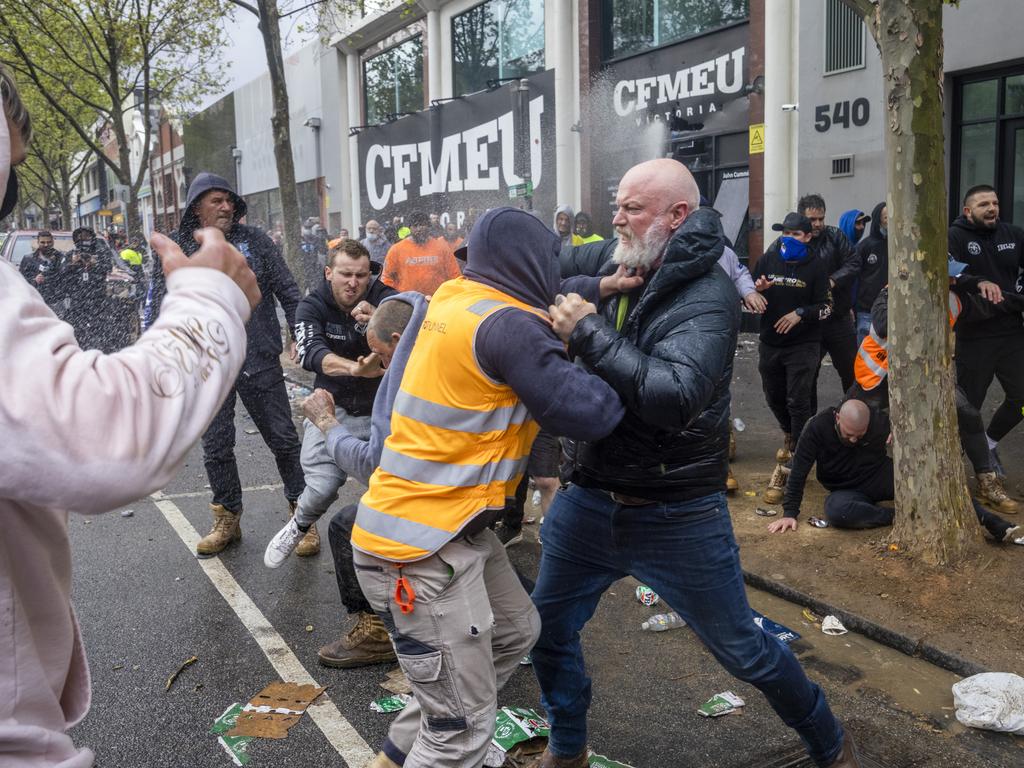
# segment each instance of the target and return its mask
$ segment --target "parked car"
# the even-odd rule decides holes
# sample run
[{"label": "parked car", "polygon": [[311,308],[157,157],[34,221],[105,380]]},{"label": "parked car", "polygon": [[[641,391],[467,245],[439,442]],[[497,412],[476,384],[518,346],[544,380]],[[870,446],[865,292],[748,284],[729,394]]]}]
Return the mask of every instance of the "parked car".
[{"label": "parked car", "polygon": [[[0,247],[0,258],[11,262],[15,267],[19,266],[22,260],[36,250],[38,233],[43,230],[34,229],[30,230],[15,230],[10,232]],[[69,253],[75,248],[70,231],[49,230],[53,236],[55,248],[65,253]]]}]

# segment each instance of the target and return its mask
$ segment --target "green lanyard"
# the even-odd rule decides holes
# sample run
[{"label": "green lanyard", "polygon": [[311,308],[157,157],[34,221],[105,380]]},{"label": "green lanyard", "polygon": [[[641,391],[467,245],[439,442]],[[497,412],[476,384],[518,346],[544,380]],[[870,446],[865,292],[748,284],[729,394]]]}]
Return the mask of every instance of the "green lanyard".
[{"label": "green lanyard", "polygon": [[620,295],[617,308],[616,325],[616,330],[620,332],[628,315],[629,305],[629,299],[628,295]]}]

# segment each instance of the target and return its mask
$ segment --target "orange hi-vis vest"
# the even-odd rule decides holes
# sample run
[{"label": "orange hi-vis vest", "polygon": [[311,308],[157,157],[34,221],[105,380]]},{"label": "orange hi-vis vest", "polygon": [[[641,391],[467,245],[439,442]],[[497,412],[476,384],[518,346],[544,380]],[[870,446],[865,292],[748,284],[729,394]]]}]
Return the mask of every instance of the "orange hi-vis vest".
[{"label": "orange hi-vis vest", "polygon": [[[887,376],[888,366],[887,340],[879,337],[872,324],[867,335],[861,344],[854,365],[855,379],[862,389],[869,391],[878,387]],[[950,329],[954,326],[958,317],[962,310],[962,305],[958,296],[950,290],[948,299],[949,309],[949,321]]]},{"label": "orange hi-vis vest", "polygon": [[504,508],[506,497],[514,496],[539,427],[510,386],[493,380],[481,369],[474,351],[475,336],[484,319],[510,307],[544,316],[542,312],[494,288],[462,278],[444,282],[432,298],[409,359],[393,407],[390,436],[385,441],[379,467],[370,478],[369,487],[359,504],[351,541],[354,547],[368,554],[399,563],[419,560],[430,556],[454,538],[482,512]]}]

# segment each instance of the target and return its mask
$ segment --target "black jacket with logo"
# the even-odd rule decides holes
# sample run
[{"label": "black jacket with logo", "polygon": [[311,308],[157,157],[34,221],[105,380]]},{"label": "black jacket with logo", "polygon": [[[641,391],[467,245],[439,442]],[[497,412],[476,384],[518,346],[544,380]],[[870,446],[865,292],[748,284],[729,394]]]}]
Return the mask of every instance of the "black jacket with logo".
[{"label": "black jacket with logo", "polygon": [[[64,252],[52,247],[45,258],[39,249],[24,258],[19,266],[19,271],[32,286],[36,288],[46,303],[52,308],[64,299],[66,292],[63,273],[66,259]],[[36,283],[36,278],[41,275],[44,280],[40,283]]]},{"label": "black jacket with logo", "polygon": [[[824,264],[827,277],[836,283],[831,289],[832,309],[830,315],[822,320],[843,315],[851,309],[853,301],[853,289],[860,270],[860,262],[852,244],[843,232],[834,226],[826,226],[821,233],[807,244],[807,250]],[[778,239],[766,250],[778,256],[779,243]]]},{"label": "black jacket with logo", "polygon": [[[1020,271],[1024,266],[1024,230],[1014,225],[1000,221],[994,229],[977,227],[963,216],[959,216],[950,227],[948,237],[949,253],[952,258],[968,265],[967,273],[997,283],[1004,293],[1022,293]],[[989,319],[975,320],[965,318],[957,323],[955,329],[959,338],[965,339],[1011,335],[1020,332],[1024,325],[1020,314],[1002,314]]]},{"label": "black jacket with logo", "polygon": [[[824,261],[809,252],[799,261],[785,261],[780,254],[780,237],[769,248],[757,263],[751,275],[754,280],[764,277],[772,281],[772,286],[763,293],[768,306],[761,318],[760,341],[770,346],[783,347],[808,342],[821,342],[820,321],[829,318],[832,312],[832,299],[829,287],[829,278]],[[802,320],[786,334],[779,334],[774,327],[777,321],[786,314],[798,309],[802,310]]]},{"label": "black jacket with logo", "polygon": [[860,272],[855,301],[855,311],[860,312],[870,312],[875,300],[888,281],[888,243],[887,234],[881,234],[880,217],[881,211],[887,204],[882,201],[872,211],[869,235],[861,240],[856,247],[856,253],[860,262]]},{"label": "black jacket with logo", "polygon": [[[348,376],[331,377],[325,374],[322,365],[323,359],[330,353],[352,360],[371,354],[364,332],[356,330],[356,322],[349,312],[338,306],[328,281],[322,280],[317,288],[300,301],[296,313],[295,329],[298,352],[303,367],[316,373],[315,387],[326,389],[333,395],[336,404],[352,415],[370,415],[380,379]],[[376,307],[386,297],[396,294],[395,290],[375,277],[371,281],[364,300]]]}]

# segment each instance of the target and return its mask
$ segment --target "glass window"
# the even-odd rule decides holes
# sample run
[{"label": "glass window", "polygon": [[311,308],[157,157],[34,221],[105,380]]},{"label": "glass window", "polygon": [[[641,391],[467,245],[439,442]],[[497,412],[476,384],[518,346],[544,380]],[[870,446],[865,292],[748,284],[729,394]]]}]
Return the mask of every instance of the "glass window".
[{"label": "glass window", "polygon": [[1024,113],[1024,75],[1018,75],[1006,78],[1005,85],[1004,108],[1004,114],[1010,115]]},{"label": "glass window", "polygon": [[1019,226],[1024,223],[1024,127],[1014,130],[1014,145],[1015,149],[1013,161],[1013,216],[1012,221]]},{"label": "glass window", "polygon": [[962,90],[962,121],[990,118],[994,118],[997,113],[998,79],[993,79],[979,82],[965,83]]},{"label": "glass window", "polygon": [[957,200],[962,200],[966,190],[977,184],[993,184],[995,177],[995,161],[996,123],[991,123],[963,126],[961,130],[960,175],[960,188]]},{"label": "glass window", "polygon": [[366,119],[367,124],[383,122],[388,115],[404,112],[414,112],[423,109],[423,37],[418,35],[386,51],[366,60],[364,64],[364,84]]},{"label": "glass window", "polygon": [[452,19],[454,86],[456,94],[465,94],[484,89],[490,79],[525,76],[544,69],[544,0],[489,0]]},{"label": "glass window", "polygon": [[617,58],[637,53],[649,48],[661,46],[747,19],[749,15],[749,0],[720,0],[714,3],[703,0],[604,0],[604,7],[608,40],[605,52],[606,58]]}]

